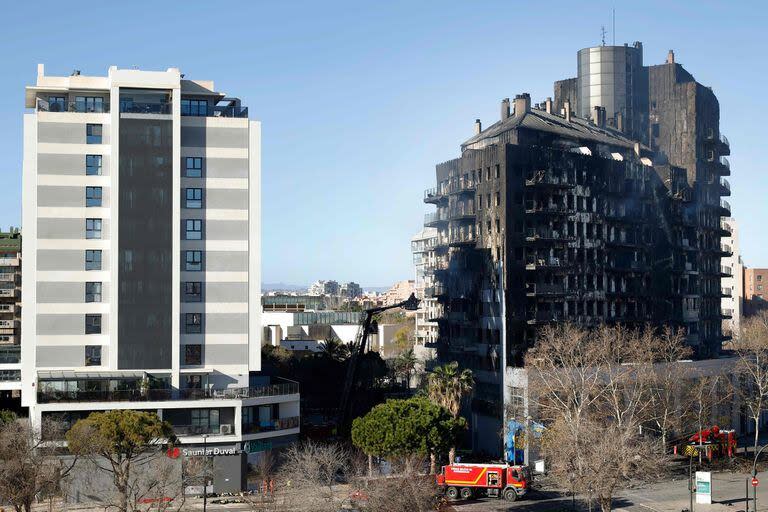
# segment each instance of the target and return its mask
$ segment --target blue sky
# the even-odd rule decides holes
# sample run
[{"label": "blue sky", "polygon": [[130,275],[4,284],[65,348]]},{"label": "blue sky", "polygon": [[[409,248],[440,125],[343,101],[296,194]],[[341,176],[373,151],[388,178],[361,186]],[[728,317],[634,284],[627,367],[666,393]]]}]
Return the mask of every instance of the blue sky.
[{"label": "blue sky", "polygon": [[23,87],[34,82],[37,62],[46,63],[46,74],[105,74],[109,65],[157,70],[177,65],[190,78],[215,80],[218,89],[242,98],[252,117],[263,122],[263,281],[304,284],[320,278],[357,281],[367,286],[383,286],[412,275],[409,239],[419,229],[426,207],[421,201],[423,190],[433,183],[435,164],[458,156],[458,144],[470,135],[475,117],[489,124],[497,119],[500,99],[529,91],[535,103],[552,94],[552,81],[575,75],[577,49],[599,44],[601,23],[610,31],[610,10],[616,6],[616,43],[643,41],[646,64],[662,63],[669,48],[698,81],[713,88],[721,103],[721,127],[732,143],[732,209],[740,224],[742,255],[749,266],[768,266],[767,229],[765,120],[768,116],[765,28],[768,16],[760,2],[633,2],[424,1],[358,2],[226,2],[227,8],[194,2],[79,2],[75,7],[44,1],[0,18],[0,43],[4,71],[0,86],[0,172],[3,194],[0,203],[0,226],[20,225]]}]

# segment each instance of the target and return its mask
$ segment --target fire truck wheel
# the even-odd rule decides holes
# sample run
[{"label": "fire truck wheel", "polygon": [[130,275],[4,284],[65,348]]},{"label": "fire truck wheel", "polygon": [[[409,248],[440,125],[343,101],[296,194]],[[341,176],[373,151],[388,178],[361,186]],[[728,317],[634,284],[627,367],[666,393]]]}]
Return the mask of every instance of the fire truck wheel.
[{"label": "fire truck wheel", "polygon": [[453,500],[457,499],[459,495],[459,490],[455,487],[448,487],[446,491],[446,495],[449,499]]},{"label": "fire truck wheel", "polygon": [[473,494],[472,489],[470,488],[465,487],[460,490],[460,494],[461,498],[467,500],[467,499],[471,499]]},{"label": "fire truck wheel", "polygon": [[513,488],[509,488],[504,491],[503,495],[504,499],[511,502],[516,501],[517,497],[518,497],[516,492]]}]

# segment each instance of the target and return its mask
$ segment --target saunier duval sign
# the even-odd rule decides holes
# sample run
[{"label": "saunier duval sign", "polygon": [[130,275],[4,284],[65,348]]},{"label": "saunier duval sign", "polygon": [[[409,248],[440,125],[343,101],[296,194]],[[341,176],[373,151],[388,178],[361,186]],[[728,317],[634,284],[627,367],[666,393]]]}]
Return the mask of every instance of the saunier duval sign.
[{"label": "saunier duval sign", "polygon": [[197,456],[205,456],[228,455],[237,455],[240,451],[233,447],[212,447],[207,449],[199,448],[182,448],[182,455],[186,457]]}]

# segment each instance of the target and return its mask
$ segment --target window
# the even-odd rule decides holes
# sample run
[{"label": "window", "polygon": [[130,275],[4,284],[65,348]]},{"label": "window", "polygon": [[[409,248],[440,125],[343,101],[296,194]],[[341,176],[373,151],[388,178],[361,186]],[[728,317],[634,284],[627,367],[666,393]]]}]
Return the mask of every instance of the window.
[{"label": "window", "polygon": [[202,345],[198,344],[193,345],[185,345],[184,356],[184,365],[202,365]]},{"label": "window", "polygon": [[190,250],[192,251],[185,251],[185,271],[202,271],[202,251]]},{"label": "window", "polygon": [[187,219],[185,222],[185,239],[190,240],[202,240],[202,220],[198,219]]},{"label": "window", "polygon": [[494,206],[500,206],[500,193],[496,191],[495,196]]},{"label": "window", "polygon": [[185,207],[191,209],[197,209],[202,208],[202,200],[203,190],[200,188],[186,188],[186,200]]},{"label": "window", "polygon": [[86,175],[102,175],[102,155],[86,155]]},{"label": "window", "polygon": [[200,302],[202,299],[202,282],[184,282],[184,292],[183,302]]},{"label": "window", "polygon": [[195,99],[181,99],[181,116],[206,116],[208,113],[208,104],[207,100]]},{"label": "window", "polygon": [[102,224],[102,220],[98,219],[88,218],[86,221],[86,239],[101,239]]},{"label": "window", "polygon": [[48,100],[49,104],[49,112],[63,112],[67,111],[67,102],[66,97],[62,96],[49,96]]},{"label": "window", "polygon": [[102,206],[102,187],[86,187],[86,207],[98,207]]},{"label": "window", "polygon": [[91,112],[100,113],[105,112],[104,106],[104,102],[102,97],[94,97],[76,96],[75,102],[76,112]]},{"label": "window", "polygon": [[86,124],[86,144],[102,144],[102,124]]},{"label": "window", "polygon": [[764,276],[760,275],[757,275],[757,281],[762,281],[762,277]]},{"label": "window", "polygon": [[94,346],[93,345],[89,346],[85,346],[85,366],[101,366],[102,347],[99,345]]},{"label": "window", "polygon": [[207,432],[217,432],[219,429],[219,409],[195,409],[191,411],[191,425],[194,431]]},{"label": "window", "polygon": [[85,261],[85,270],[102,270],[102,250],[86,250]]},{"label": "window", "polygon": [[190,334],[202,333],[202,313],[185,313],[185,333]]},{"label": "window", "polygon": [[187,157],[185,161],[185,176],[192,178],[198,178],[202,177],[202,157]]},{"label": "window", "polygon": [[85,317],[85,334],[101,334],[102,314],[86,314]]},{"label": "window", "polygon": [[102,302],[102,282],[85,282],[85,302]]}]

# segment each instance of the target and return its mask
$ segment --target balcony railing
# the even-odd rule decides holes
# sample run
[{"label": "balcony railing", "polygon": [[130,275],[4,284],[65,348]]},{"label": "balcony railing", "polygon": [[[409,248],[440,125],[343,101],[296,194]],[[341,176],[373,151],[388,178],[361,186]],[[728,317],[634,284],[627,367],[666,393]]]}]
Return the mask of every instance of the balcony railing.
[{"label": "balcony railing", "polygon": [[293,394],[299,393],[299,383],[291,382],[254,387],[230,388],[218,390],[206,389],[156,389],[142,390],[138,389],[116,390],[59,390],[46,388],[46,382],[39,382],[38,403],[65,402],[103,402],[126,401],[158,401],[181,400],[232,399],[257,398]]},{"label": "balcony railing", "polygon": [[732,318],[733,314],[733,309],[721,309],[721,316],[725,318]]},{"label": "balcony railing", "polygon": [[728,139],[725,135],[721,134],[720,135],[720,141],[725,145],[730,147],[730,144]]},{"label": "balcony railing", "polygon": [[172,104],[165,102],[138,102],[121,100],[120,105],[120,113],[127,113],[150,114],[172,114]]},{"label": "balcony railing", "polygon": [[552,312],[539,311],[535,312],[529,312],[527,315],[527,319],[528,323],[540,323],[555,322],[562,321],[563,317],[562,313],[558,312]]},{"label": "balcony railing", "polygon": [[726,212],[727,213],[723,216],[730,216],[731,214],[731,207],[728,201],[724,200],[720,200],[720,208]]},{"label": "balcony railing", "polygon": [[722,188],[724,192],[722,195],[730,195],[731,193],[731,189],[730,184],[728,180],[724,178],[720,178],[720,185]]},{"label": "balcony railing", "polygon": [[0,298],[14,298],[18,296],[18,290],[14,289],[0,289]]},{"label": "balcony railing", "polygon": [[448,221],[448,216],[444,210],[439,210],[425,214],[424,221],[424,225],[427,227],[431,227],[441,223]]},{"label": "balcony railing", "polygon": [[570,188],[574,187],[574,184],[570,182],[566,177],[553,175],[545,171],[540,171],[528,176],[525,183],[529,187],[544,186]]},{"label": "balcony railing", "polygon": [[461,177],[459,178],[452,178],[448,183],[447,189],[449,194],[456,194],[464,192],[473,192],[476,188],[476,180],[469,178]]},{"label": "balcony railing", "polygon": [[454,230],[450,232],[449,239],[449,245],[455,245],[470,244],[475,243],[476,239],[475,233],[473,227],[467,227],[467,229]]},{"label": "balcony railing", "polygon": [[267,422],[250,424],[243,424],[242,428],[243,434],[254,434],[264,432],[268,432],[291,429],[298,428],[300,425],[300,419],[299,415],[294,417],[290,417],[278,419],[274,419]]},{"label": "balcony railing", "polygon": [[565,294],[565,289],[563,285],[557,284],[528,283],[526,284],[525,289],[527,294],[532,295],[560,295]]},{"label": "balcony railing", "polygon": [[212,117],[248,118],[248,107],[232,105],[212,106],[196,106],[188,107],[182,104],[181,109],[181,116]]},{"label": "balcony railing", "polygon": [[575,237],[570,236],[563,232],[557,230],[543,229],[538,230],[534,229],[528,229],[525,234],[527,241],[548,240],[555,241],[570,242],[575,240]]},{"label": "balcony railing", "polygon": [[90,113],[110,113],[109,100],[97,103],[85,101],[56,101],[50,102],[41,98],[37,98],[37,111],[50,112],[67,112]]},{"label": "balcony railing", "polygon": [[732,292],[730,288],[724,288],[721,288],[721,296],[724,297],[732,297]]},{"label": "balcony railing", "polygon": [[187,425],[172,425],[172,428],[175,435],[180,436],[222,435],[221,432],[220,426]]},{"label": "balcony railing", "polygon": [[15,267],[19,266],[20,262],[19,258],[0,258],[0,266],[6,266]]},{"label": "balcony railing", "polygon": [[728,277],[732,276],[732,267],[722,266],[720,268],[720,274],[724,276]]},{"label": "balcony railing", "polygon": [[460,205],[455,205],[449,208],[447,215],[448,218],[454,220],[452,219],[470,218],[475,216],[476,212],[473,204],[458,204]]}]

